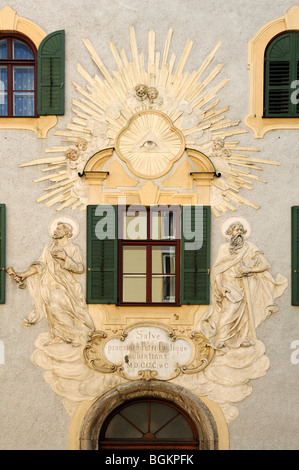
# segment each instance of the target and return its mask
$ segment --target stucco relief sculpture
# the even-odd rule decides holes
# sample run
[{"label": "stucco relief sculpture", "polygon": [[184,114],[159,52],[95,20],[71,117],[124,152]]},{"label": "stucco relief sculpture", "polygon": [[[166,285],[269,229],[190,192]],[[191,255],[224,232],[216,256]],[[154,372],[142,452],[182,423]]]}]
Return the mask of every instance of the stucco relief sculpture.
[{"label": "stucco relief sculpture", "polygon": [[250,228],[246,221],[242,223],[240,219],[236,219],[229,224],[224,233],[229,241],[220,247],[217,259],[211,273],[211,283],[212,297],[211,306],[201,322],[201,327],[206,333],[216,349],[247,347],[255,344],[256,338],[256,329],[260,323],[277,310],[274,304],[275,298],[281,296],[287,285],[287,280],[282,276],[278,274],[275,280],[269,272],[270,266],[259,247],[246,240],[250,234]]},{"label": "stucco relief sculpture", "polygon": [[91,400],[120,383],[121,378],[116,379],[114,375],[100,374],[94,371],[83,362],[83,351],[95,329],[93,321],[89,314],[79,277],[84,271],[80,247],[73,243],[79,232],[79,225],[72,217],[60,216],[49,224],[49,230],[52,240],[46,244],[40,258],[31,264],[25,272],[17,272],[12,268],[8,268],[7,272],[16,282],[19,288],[28,290],[35,309],[21,322],[26,326],[32,326],[44,319],[48,329],[40,334],[35,341],[35,349],[32,355],[32,363],[44,370],[44,379],[56,394],[62,398],[66,410],[71,416],[83,400]]},{"label": "stucco relief sculpture", "polygon": [[157,100],[156,103],[160,105],[163,103],[163,99],[159,96],[159,92],[156,88],[152,87],[148,87],[147,85],[142,84],[138,84],[135,88],[136,96],[138,100],[143,101],[146,99],[148,99],[150,103],[154,103],[155,100]]},{"label": "stucco relief sculpture", "polygon": [[[201,367],[197,367],[202,358],[202,353],[195,355],[195,363],[183,370],[181,374],[173,378],[172,382],[187,388],[198,396],[207,397],[219,405],[228,423],[238,417],[238,411],[235,405],[250,395],[252,391],[251,381],[264,376],[269,367],[269,360],[265,354],[265,346],[257,337],[256,332],[257,326],[276,310],[275,299],[283,293],[287,285],[287,280],[279,274],[274,279],[270,273],[270,266],[260,250],[252,243],[247,240],[250,234],[250,226],[245,219],[239,218],[229,218],[223,225],[223,233],[229,240],[219,248],[219,254],[211,273],[211,283],[212,293],[211,306],[203,316],[192,334],[192,341],[199,341],[198,351],[209,350],[209,360]],[[25,321],[25,324],[34,324],[44,316],[48,320],[49,330],[39,335],[35,342],[35,349],[31,361],[45,371],[44,379],[56,394],[60,396],[68,413],[72,415],[83,401],[92,401],[102,394],[123,383],[127,383],[128,378],[116,373],[117,367],[107,368],[108,362],[98,349],[94,350],[89,346],[94,344],[88,338],[98,337],[92,321],[88,315],[80,284],[75,279],[76,273],[82,272],[83,267],[79,251],[71,241],[72,226],[54,223],[54,240],[47,244],[39,261],[32,264],[25,273],[9,272],[19,284],[27,281],[35,308]],[[100,337],[100,343],[111,345],[105,334]],[[92,364],[86,362],[86,352]],[[97,368],[99,361],[104,367]],[[200,344],[201,338],[205,338],[204,343]]]},{"label": "stucco relief sculpture", "polygon": [[27,279],[29,292],[35,308],[22,323],[27,326],[34,325],[44,317],[47,321],[50,335],[47,345],[66,343],[76,346],[85,345],[94,329],[93,323],[89,315],[81,286],[75,276],[84,272],[80,248],[71,241],[74,234],[73,226],[69,223],[58,221],[52,235],[52,241],[46,244],[39,260],[31,264],[25,272],[13,274],[17,283],[23,282]]},{"label": "stucco relief sculpture", "polygon": [[186,386],[200,396],[207,396],[221,407],[227,422],[234,420],[238,415],[238,410],[235,405],[250,395],[252,391],[251,381],[265,375],[270,365],[270,361],[265,353],[265,345],[258,339],[257,328],[267,317],[278,310],[274,300],[282,295],[287,286],[287,279],[278,273],[275,278],[269,272],[270,266],[260,249],[253,243],[248,240],[251,230],[250,225],[247,220],[241,217],[233,217],[226,220],[222,226],[222,234],[227,238],[227,242],[220,246],[218,255],[211,272],[211,302],[210,306],[195,328],[206,336],[214,349],[214,356],[209,366],[198,374],[182,378],[177,376],[176,383]]},{"label": "stucco relief sculpture", "polygon": [[[77,173],[69,171],[70,162],[69,157],[70,150],[75,149],[78,138],[87,141],[83,159],[85,162],[96,153],[107,148],[117,149],[117,144],[134,119],[135,132],[139,139],[134,143],[125,141],[120,153],[115,152],[102,168],[105,172],[113,158],[121,160],[125,153],[129,155],[123,168],[129,178],[137,179],[138,187],[134,190],[130,187],[116,187],[122,193],[137,191],[150,177],[161,194],[168,189],[164,185],[175,162],[169,163],[169,155],[178,155],[173,148],[177,140],[177,133],[168,131],[166,138],[152,131],[152,121],[161,121],[162,115],[171,122],[170,127],[179,132],[185,148],[194,149],[206,155],[212,160],[217,174],[221,174],[221,178],[211,178],[211,193],[210,202],[213,214],[217,217],[229,211],[234,211],[241,205],[246,204],[255,209],[260,208],[241,194],[245,190],[253,189],[255,183],[267,183],[251,170],[262,170],[262,164],[279,165],[279,163],[247,155],[259,150],[254,147],[240,145],[235,137],[248,131],[239,128],[240,121],[227,119],[225,115],[229,108],[219,106],[218,92],[227,84],[226,78],[214,83],[223,68],[223,64],[216,65],[210,70],[211,65],[220,46],[219,41],[197,70],[190,72],[184,71],[193,43],[189,40],[175,68],[176,54],[170,54],[170,47],[173,30],[169,30],[163,53],[156,51],[155,32],[149,31],[149,42],[148,61],[138,49],[134,28],[130,28],[131,61],[123,50],[119,53],[114,43],[109,44],[117,66],[116,70],[110,73],[89,40],[82,40],[100,72],[94,78],[79,64],[78,71],[86,82],[86,90],[74,83],[80,99],[73,99],[74,117],[65,130],[57,131],[56,135],[61,137],[63,144],[45,150],[52,155],[25,163],[21,166],[47,165],[47,176],[43,176],[35,182],[44,182],[49,178],[50,185],[46,193],[37,200],[51,206],[55,205],[59,211],[67,207],[84,210],[88,197],[88,188]],[[136,150],[136,143],[149,136],[147,145]],[[148,166],[142,163],[149,158],[149,152],[151,158],[156,153],[155,163]],[[195,162],[188,158],[188,165],[197,172]],[[180,152],[177,163],[187,157],[184,152]],[[144,118],[137,119],[140,112]],[[195,186],[192,191],[196,194]]]}]

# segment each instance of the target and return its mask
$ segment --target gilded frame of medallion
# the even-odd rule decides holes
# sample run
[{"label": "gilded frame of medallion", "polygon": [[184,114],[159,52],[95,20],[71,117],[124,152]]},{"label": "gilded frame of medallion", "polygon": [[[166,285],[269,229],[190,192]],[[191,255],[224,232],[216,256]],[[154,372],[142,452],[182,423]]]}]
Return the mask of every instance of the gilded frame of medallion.
[{"label": "gilded frame of medallion", "polygon": [[[209,345],[208,341],[202,333],[193,331],[189,335],[177,334],[173,328],[168,325],[158,322],[139,322],[131,324],[122,330],[121,334],[114,334],[110,335],[103,331],[95,331],[90,340],[84,349],[83,356],[85,361],[88,366],[100,373],[116,373],[121,377],[127,380],[133,381],[142,380],[151,380],[168,381],[173,379],[182,374],[194,374],[199,372],[208,366],[212,360],[214,355],[214,349]],[[191,359],[185,364],[176,363],[173,371],[169,376],[163,377],[158,375],[157,371],[150,368],[141,368],[136,376],[130,376],[124,370],[123,362],[116,364],[109,361],[105,355],[104,350],[106,343],[111,340],[118,340],[123,344],[131,331],[142,327],[157,328],[167,333],[170,343],[176,343],[177,340],[185,340],[192,348]],[[125,354],[124,362],[129,362],[130,356]]]}]

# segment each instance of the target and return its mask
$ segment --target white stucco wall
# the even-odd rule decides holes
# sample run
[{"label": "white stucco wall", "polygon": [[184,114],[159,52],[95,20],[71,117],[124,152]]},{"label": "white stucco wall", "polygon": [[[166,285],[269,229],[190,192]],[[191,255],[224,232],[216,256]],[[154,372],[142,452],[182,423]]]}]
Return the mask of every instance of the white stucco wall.
[{"label": "white stucco wall", "polygon": [[[35,167],[20,169],[19,165],[44,155],[44,149],[60,144],[60,138],[54,136],[55,130],[62,129],[72,120],[71,100],[78,97],[72,83],[72,79],[85,87],[84,79],[75,71],[78,61],[93,75],[97,70],[82,42],[82,38],[89,39],[110,71],[116,67],[108,45],[112,40],[120,50],[123,46],[129,54],[129,27],[134,25],[139,49],[147,53],[148,30],[153,29],[156,34],[157,49],[162,50],[169,28],[174,30],[171,49],[179,58],[189,38],[194,44],[185,70],[197,69],[218,41],[223,41],[216,57],[216,62],[225,64],[221,77],[231,80],[220,93],[221,105],[230,107],[226,117],[243,121],[249,109],[249,72],[247,68],[248,42],[264,24],[283,15],[293,5],[293,1],[263,0],[221,2],[217,0],[111,0],[26,0],[10,0],[6,4],[16,10],[18,14],[36,23],[48,33],[61,29],[66,31],[66,111],[44,141],[39,138],[31,131],[0,130],[1,147],[0,202],[7,205],[7,266],[12,266],[19,271],[25,270],[39,255],[48,238],[48,223],[56,215],[55,208],[35,203],[47,183],[33,184],[34,179],[40,177],[40,170]],[[299,406],[298,402],[299,366],[291,363],[291,342],[299,339],[299,307],[291,307],[290,275],[291,247],[291,205],[299,205],[298,175],[299,131],[274,131],[257,140],[248,128],[248,133],[237,137],[245,146],[259,146],[261,159],[281,161],[281,167],[263,165],[261,177],[267,180],[267,184],[255,183],[253,192],[245,191],[241,194],[262,207],[258,211],[246,206],[239,207],[238,214],[247,218],[252,225],[251,240],[261,248],[271,265],[273,274],[280,273],[289,279],[289,288],[277,302],[279,312],[264,322],[258,329],[258,336],[265,345],[271,365],[265,377],[252,382],[253,393],[244,401],[236,405],[240,413],[238,418],[229,424],[231,449],[298,449]],[[31,328],[21,326],[21,319],[30,312],[32,307],[28,292],[20,290],[7,278],[6,305],[0,305],[0,338],[5,348],[5,363],[0,365],[0,449],[66,449],[69,419],[60,399],[42,379],[43,371],[35,367],[30,360],[36,338],[45,328],[43,322]],[[212,264],[221,241],[220,228],[223,218],[212,218]],[[69,210],[62,213],[76,217],[82,229],[77,241],[85,253],[85,212]]]}]

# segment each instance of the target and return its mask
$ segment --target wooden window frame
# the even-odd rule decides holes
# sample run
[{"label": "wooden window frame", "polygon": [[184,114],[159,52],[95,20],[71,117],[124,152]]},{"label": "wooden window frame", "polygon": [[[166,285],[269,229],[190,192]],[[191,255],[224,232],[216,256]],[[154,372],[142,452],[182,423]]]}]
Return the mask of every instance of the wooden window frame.
[{"label": "wooden window frame", "polygon": [[[127,239],[123,235],[123,214],[128,210],[126,206],[114,206],[114,221],[115,233],[113,238],[98,238],[95,232],[98,222],[110,212],[111,205],[97,205],[93,204],[87,206],[87,265],[86,288],[86,303],[91,304],[112,304],[122,306],[160,306],[171,307],[185,305],[208,305],[210,301],[210,248],[211,226],[211,206],[203,206],[203,243],[202,248],[190,247],[189,232],[185,238],[183,225],[189,222],[194,229],[195,206],[165,206],[169,212],[176,211],[175,238],[171,237],[159,239],[152,239],[148,231],[146,238],[137,240]],[[148,246],[148,261],[152,246],[174,246],[176,251],[175,266],[176,281],[175,286],[175,301],[155,302],[123,302],[122,284],[123,274],[123,267],[122,253],[125,245],[136,246]],[[156,209],[159,213],[164,210],[163,206],[156,205],[147,209],[148,218]],[[131,212],[134,208],[136,214],[138,205],[129,206]],[[103,213],[96,214],[97,207],[101,207]],[[151,225],[147,221],[147,229],[150,230]],[[144,211],[145,207],[139,205],[140,210]],[[148,290],[148,301],[152,298]],[[183,212],[189,208],[193,211]],[[147,266],[151,266],[150,260]]]},{"label": "wooden window frame", "polygon": [[[34,44],[30,39],[23,35],[19,33],[0,33],[0,40],[7,40],[7,59],[0,59],[0,66],[4,66],[7,67],[7,100],[8,104],[7,109],[7,115],[0,115],[0,118],[35,118],[38,116],[37,113],[37,50]],[[13,99],[15,90],[13,88],[13,67],[16,66],[22,67],[25,66],[29,66],[34,67],[34,89],[29,91],[34,91],[34,115],[15,115],[13,112]],[[14,39],[19,41],[27,45],[30,49],[33,54],[34,58],[33,60],[19,60],[13,58],[13,41]]]},{"label": "wooden window frame", "polygon": [[[49,37],[41,27],[27,18],[24,18],[18,15],[16,11],[9,6],[5,6],[0,11],[0,20],[1,28],[0,32],[4,35],[13,34],[19,34],[24,36],[30,40],[34,45],[36,49],[39,52],[41,44],[46,42]],[[57,124],[58,120],[57,116],[60,112],[56,114],[48,112],[39,113],[38,104],[38,84],[38,63],[39,61],[37,52],[37,97],[36,101],[37,105],[37,116],[19,116],[9,117],[5,116],[1,117],[0,124],[0,129],[27,130],[34,132],[39,139],[45,139],[49,130]],[[64,49],[63,52],[63,57],[64,60]]]},{"label": "wooden window frame", "polygon": [[[126,449],[150,449],[154,450],[158,449],[197,450],[199,449],[199,437],[195,426],[190,416],[175,404],[165,400],[148,398],[129,401],[116,408],[108,417],[103,424],[99,437],[99,450]],[[148,434],[147,432],[140,439],[112,438],[110,439],[104,438],[109,425],[113,418],[118,415],[122,416],[121,412],[128,407],[138,403],[147,403]],[[160,439],[150,435],[150,425],[151,421],[150,408],[152,403],[158,403],[172,408],[178,413],[166,422],[164,426],[180,415],[187,421],[192,432],[193,438],[170,439],[162,438]],[[134,422],[132,422],[133,427],[135,427]]]},{"label": "wooden window frame", "polygon": [[[153,239],[151,235],[151,215],[155,212],[161,212],[161,207],[148,207],[144,208],[142,205],[143,210],[146,209],[147,238],[138,240],[130,240],[122,238],[118,239],[118,306],[144,306],[148,305],[157,306],[180,306],[180,268],[181,248],[180,239],[178,235],[180,232],[180,223],[181,211],[179,206],[175,206],[174,210],[176,224],[175,222],[176,238],[174,239]],[[152,276],[158,273],[153,273],[151,268],[152,264],[152,247],[156,246],[171,246],[175,247],[175,271],[174,275],[175,279],[175,298],[174,302],[152,302]],[[124,274],[123,269],[123,248],[126,246],[137,247],[146,246],[146,273],[144,273],[146,277],[146,302],[127,302],[123,301],[123,278]],[[118,216],[120,233],[123,233],[122,220],[123,222],[123,215],[128,208],[119,208]],[[133,207],[138,211],[138,206]]]}]

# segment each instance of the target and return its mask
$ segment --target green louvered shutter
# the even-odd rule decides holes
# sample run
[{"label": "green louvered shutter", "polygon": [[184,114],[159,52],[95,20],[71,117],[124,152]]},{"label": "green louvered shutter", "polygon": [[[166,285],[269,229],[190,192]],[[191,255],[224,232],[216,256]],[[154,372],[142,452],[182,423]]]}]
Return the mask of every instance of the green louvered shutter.
[{"label": "green louvered shutter", "polygon": [[292,207],[292,305],[299,306],[299,206],[294,206],[296,207]]},{"label": "green louvered shutter", "polygon": [[299,107],[297,103],[297,92],[298,86],[295,81],[299,80],[299,33],[292,31],[281,35],[270,42],[266,51],[265,58],[265,90],[264,117],[299,117]]},{"label": "green louvered shutter", "polygon": [[6,232],[6,218],[5,216],[6,208],[4,204],[0,204],[0,303],[5,303],[5,274],[6,276],[5,267],[5,252]]},{"label": "green louvered shutter", "polygon": [[202,220],[203,224],[202,245],[200,249],[186,249],[190,240],[186,233],[191,229],[193,233],[195,229],[195,216],[196,212],[194,206],[182,206],[182,216],[181,255],[181,304],[209,304],[210,294],[210,217],[210,206],[203,206]]},{"label": "green louvered shutter", "polygon": [[50,34],[42,41],[39,47],[37,60],[38,64],[38,115],[60,115],[64,114],[64,100],[65,78],[65,32],[62,30]]},{"label": "green louvered shutter", "polygon": [[[117,304],[117,217],[117,206],[93,205],[87,206],[87,303],[94,303]],[[104,229],[110,227],[114,228],[113,238],[111,238],[111,231],[109,236],[101,240],[97,233],[97,228],[107,222]]]}]

